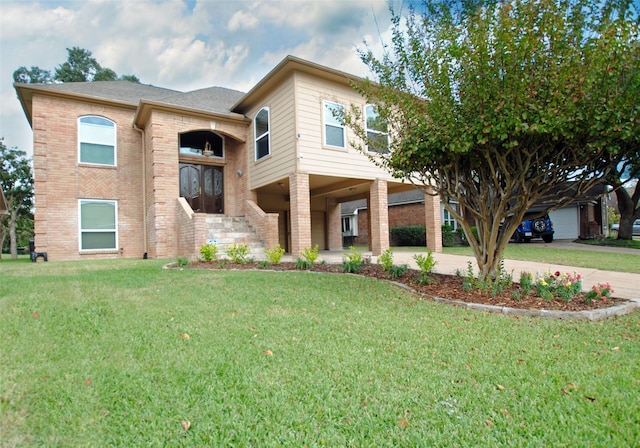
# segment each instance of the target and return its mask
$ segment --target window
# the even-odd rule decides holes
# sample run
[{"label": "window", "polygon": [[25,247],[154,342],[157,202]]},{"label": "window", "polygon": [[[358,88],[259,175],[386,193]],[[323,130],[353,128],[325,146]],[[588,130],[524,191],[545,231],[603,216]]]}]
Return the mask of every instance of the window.
[{"label": "window", "polygon": [[455,230],[457,229],[457,221],[452,217],[450,213],[447,209],[443,208],[442,210],[443,214],[442,224],[446,224],[450,226]]},{"label": "window", "polygon": [[344,126],[340,123],[339,116],[344,113],[344,106],[340,105],[340,104],[324,101],[324,115],[325,145],[336,147],[345,148],[345,133]]},{"label": "window", "polygon": [[224,158],[224,138],[216,133],[208,131],[192,131],[179,135],[179,153],[184,155],[193,156],[202,156],[220,158]]},{"label": "window", "polygon": [[256,160],[262,159],[270,154],[270,137],[269,108],[263,108],[257,114],[254,121],[254,127]]},{"label": "window", "polygon": [[373,105],[368,105],[365,107],[366,119],[367,145],[367,151],[383,154],[388,153],[389,149],[389,140],[388,136],[387,123],[381,119],[378,113],[377,106]]},{"label": "window", "polygon": [[113,250],[117,249],[117,231],[116,227],[117,219],[117,202],[110,200],[79,200],[79,207],[80,237],[80,250]]},{"label": "window", "polygon": [[84,163],[115,166],[116,164],[116,128],[115,123],[107,119],[96,116],[85,116],[79,118],[78,134],[79,150],[79,162]]}]

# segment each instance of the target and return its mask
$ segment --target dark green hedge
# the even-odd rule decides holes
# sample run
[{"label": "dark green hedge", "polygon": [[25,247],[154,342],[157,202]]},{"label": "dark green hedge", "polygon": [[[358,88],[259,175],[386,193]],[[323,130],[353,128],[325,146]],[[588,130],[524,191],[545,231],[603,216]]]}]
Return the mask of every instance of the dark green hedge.
[{"label": "dark green hedge", "polygon": [[410,226],[404,226],[392,227],[390,231],[391,246],[426,246],[426,230],[425,226],[417,225]]}]

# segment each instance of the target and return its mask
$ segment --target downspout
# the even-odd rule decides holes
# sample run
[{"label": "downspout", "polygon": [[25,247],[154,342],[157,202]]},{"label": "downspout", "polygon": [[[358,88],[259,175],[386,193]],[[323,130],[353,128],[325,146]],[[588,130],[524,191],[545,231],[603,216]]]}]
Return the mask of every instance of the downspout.
[{"label": "downspout", "polygon": [[143,259],[148,259],[147,234],[147,212],[146,189],[146,145],[145,134],[144,130],[138,127],[134,122],[132,125],[133,129],[139,132],[141,136],[142,146],[142,187],[143,209],[143,251],[144,249]]}]

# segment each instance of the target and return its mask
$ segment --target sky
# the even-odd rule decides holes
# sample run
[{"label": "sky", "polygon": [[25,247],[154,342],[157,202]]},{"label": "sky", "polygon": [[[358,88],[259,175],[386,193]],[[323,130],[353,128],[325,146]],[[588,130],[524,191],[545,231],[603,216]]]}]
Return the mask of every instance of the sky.
[{"label": "sky", "polygon": [[[91,51],[94,58],[104,67],[112,68],[118,75],[134,74],[145,84],[182,91],[190,91],[215,85],[247,92],[288,54],[359,76],[367,76],[371,74],[358,56],[356,49],[363,48],[363,40],[375,51],[380,51],[383,43],[390,41],[390,17],[388,0],[74,0],[68,1],[46,0],[0,0],[0,135],[7,147],[16,147],[32,155],[33,134],[15,93],[12,75],[16,68],[37,66],[51,71],[67,60],[67,48],[78,47]],[[404,0],[393,0],[394,9],[406,8]]]}]

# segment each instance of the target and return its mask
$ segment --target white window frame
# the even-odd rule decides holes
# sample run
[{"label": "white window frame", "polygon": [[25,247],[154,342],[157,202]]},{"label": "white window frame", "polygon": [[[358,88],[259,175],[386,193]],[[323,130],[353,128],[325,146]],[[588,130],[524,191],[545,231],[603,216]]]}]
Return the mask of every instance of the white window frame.
[{"label": "white window frame", "polygon": [[[333,102],[334,101],[323,100],[323,138],[324,146],[335,148],[346,149],[346,136],[345,127],[341,124],[334,118],[332,113],[332,109],[338,109],[345,110],[345,106],[339,103]],[[327,127],[329,126],[336,128],[341,129],[342,133],[342,146],[332,144],[327,142]]]},{"label": "white window frame", "polygon": [[454,217],[451,214],[445,207],[442,207],[442,225],[447,224],[451,226],[452,226],[453,230],[457,230],[458,226],[458,224]]},{"label": "white window frame", "polygon": [[[78,163],[91,165],[108,166],[117,166],[117,125],[114,121],[102,116],[96,115],[84,115],[79,117],[77,121],[78,137]],[[113,164],[88,161],[82,160],[82,143],[97,144],[107,146],[113,147]],[[85,123],[81,120],[88,118],[95,118],[106,121],[112,124],[112,127],[91,123]],[[112,134],[107,138],[105,128],[113,129]],[[97,132],[92,134],[91,129]]]},{"label": "white window frame", "polygon": [[[369,127],[369,119],[368,121],[369,115],[369,108],[373,108],[374,110],[378,107],[373,104],[366,104],[365,107],[365,126],[367,138],[371,134],[381,135],[385,135],[387,139],[387,146],[386,151],[382,152],[378,151],[374,149],[370,149],[367,143],[367,152],[375,153],[380,154],[387,154],[389,151],[389,133],[375,129]],[[379,116],[377,113],[376,111],[376,115]]]},{"label": "white window frame", "polygon": [[[78,240],[79,250],[82,252],[109,251],[113,251],[118,250],[118,242],[119,238],[118,231],[118,200],[86,199],[78,199]],[[86,229],[82,229],[82,205],[85,203],[97,203],[95,202],[112,204],[114,208],[114,228]],[[113,232],[115,235],[115,243],[114,247],[106,248],[83,248],[83,234],[88,233],[97,233],[99,232]]]},{"label": "white window frame", "polygon": [[[255,157],[255,161],[259,161],[271,155],[271,148],[270,127],[271,129],[270,120],[270,107],[262,107],[256,114],[254,118],[253,125],[254,129]],[[257,124],[256,124],[258,116],[262,111],[267,111],[267,131],[257,136]],[[266,154],[259,157],[258,154],[258,141],[265,137],[267,138],[268,146],[268,151]]]}]

